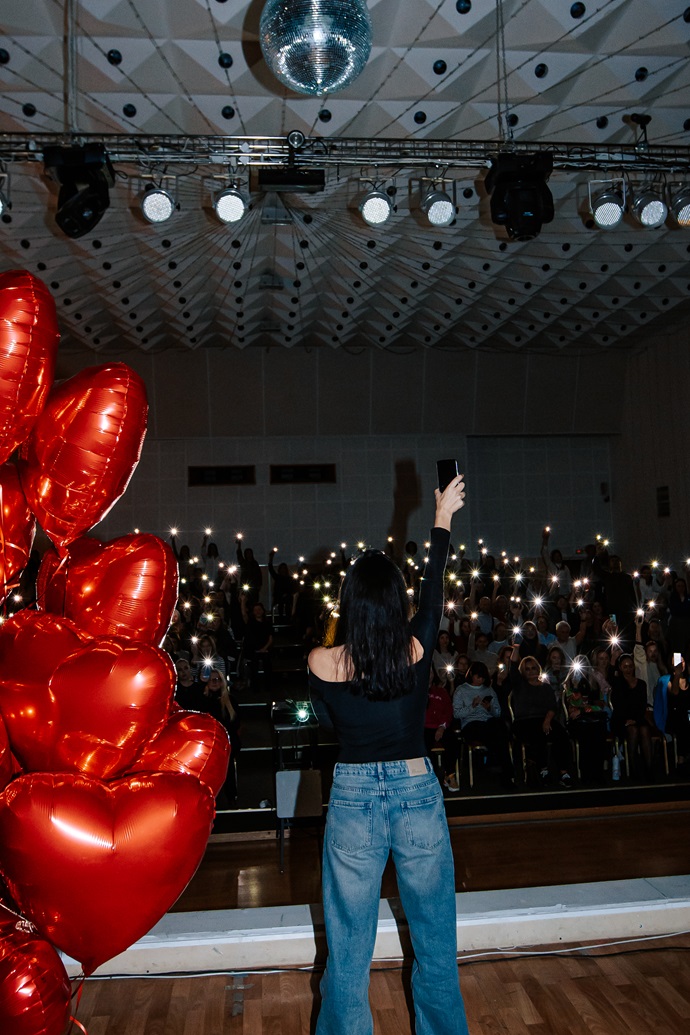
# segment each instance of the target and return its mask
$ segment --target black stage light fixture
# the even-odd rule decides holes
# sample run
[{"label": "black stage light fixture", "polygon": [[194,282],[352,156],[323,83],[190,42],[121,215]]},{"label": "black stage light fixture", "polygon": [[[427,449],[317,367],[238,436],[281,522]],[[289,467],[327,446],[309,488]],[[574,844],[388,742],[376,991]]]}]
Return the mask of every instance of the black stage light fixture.
[{"label": "black stage light fixture", "polygon": [[511,239],[519,241],[528,241],[537,237],[544,223],[552,222],[554,215],[553,199],[546,182],[553,169],[553,157],[551,152],[544,151],[528,154],[502,153],[492,160],[491,167],[485,179],[486,190],[491,194],[490,206],[492,222],[505,227]]},{"label": "black stage light fixture", "polygon": [[258,191],[266,191],[308,193],[313,193],[323,191],[325,187],[325,169],[320,168],[289,166],[272,166],[258,167],[256,174]]},{"label": "black stage light fixture", "polygon": [[61,230],[70,238],[78,238],[94,229],[109,206],[109,190],[114,184],[114,170],[104,145],[99,143],[89,143],[72,147],[48,146],[43,150],[45,172],[60,184],[56,221]]},{"label": "black stage light fixture", "polygon": [[4,168],[0,167],[0,216],[6,216],[12,207],[10,192],[10,179],[9,175]]}]

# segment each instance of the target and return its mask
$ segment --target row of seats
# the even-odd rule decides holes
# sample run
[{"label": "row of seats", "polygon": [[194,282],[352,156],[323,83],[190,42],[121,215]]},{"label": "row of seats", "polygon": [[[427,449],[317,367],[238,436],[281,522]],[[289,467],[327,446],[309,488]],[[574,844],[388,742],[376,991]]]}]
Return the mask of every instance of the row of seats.
[{"label": "row of seats", "polygon": [[[489,748],[480,739],[464,737],[461,730],[457,730],[460,748],[456,765],[456,778],[459,784],[461,774],[467,764],[469,787],[473,790],[475,778],[475,754],[480,753],[487,756]],[[607,765],[611,772],[614,757],[623,758],[626,777],[630,779],[631,763],[627,741],[607,730],[605,739],[608,747]],[[560,698],[560,710],[559,721],[569,734],[574,754],[575,767],[578,779],[582,777],[580,752],[581,748],[580,739],[569,725],[564,690]],[[670,771],[668,744],[672,745],[674,765],[678,756],[676,737],[655,730],[651,736],[653,744],[658,745],[662,755],[665,775],[669,777]],[[528,760],[525,744],[512,737],[510,745],[511,759],[514,763],[514,748],[519,748],[520,755],[522,779],[526,783],[528,779]],[[437,767],[441,770],[444,751],[443,746],[437,746],[432,749],[432,756]],[[512,694],[508,702],[512,722],[514,718],[512,707]]]}]

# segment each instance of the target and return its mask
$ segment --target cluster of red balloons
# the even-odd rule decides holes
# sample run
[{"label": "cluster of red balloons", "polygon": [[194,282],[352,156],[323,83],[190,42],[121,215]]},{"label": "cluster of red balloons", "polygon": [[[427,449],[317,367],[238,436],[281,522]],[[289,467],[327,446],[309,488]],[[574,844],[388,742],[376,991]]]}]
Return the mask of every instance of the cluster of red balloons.
[{"label": "cluster of red balloons", "polygon": [[[225,779],[230,751],[226,730],[209,715],[181,711],[173,701],[175,674],[170,657],[160,649],[177,598],[177,566],[170,547],[154,535],[135,533],[107,543],[83,535],[107,513],[123,493],[138,462],[146,428],[146,389],[137,374],[122,362],[89,368],[52,388],[59,336],[54,303],[44,284],[24,270],[0,274],[0,605],[30,556],[37,519],[53,544],[42,560],[37,583],[37,610],[23,610],[0,624],[0,874],[5,888],[0,905],[0,1030],[17,1035],[62,1035],[70,1020],[70,985],[56,947],[80,962],[87,975],[147,932],[176,900],[200,863],[214,817],[214,799]],[[18,462],[9,459],[19,446]]]}]

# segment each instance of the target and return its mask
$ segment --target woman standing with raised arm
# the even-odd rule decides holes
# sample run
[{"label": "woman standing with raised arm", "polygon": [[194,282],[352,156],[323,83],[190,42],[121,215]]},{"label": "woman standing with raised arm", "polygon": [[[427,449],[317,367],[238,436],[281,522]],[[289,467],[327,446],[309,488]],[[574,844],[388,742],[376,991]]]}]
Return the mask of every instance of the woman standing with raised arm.
[{"label": "woman standing with raised arm", "polygon": [[324,841],[323,872],[323,901],[329,956],[321,984],[322,1003],[316,1035],[371,1035],[373,1024],[368,998],[369,972],[376,935],[382,872],[392,850],[401,900],[408,921],[415,959],[411,975],[418,1035],[467,1035],[468,1029],[458,979],[454,867],[441,789],[425,752],[423,730],[432,655],[442,612],[444,572],[452,515],[464,505],[464,483],[457,476],[442,493],[436,490],[436,515],[417,614],[409,621],[409,600],[401,571],[380,551],[366,551],[350,567],[341,585],[334,647],[313,649],[309,657],[311,697],[320,722],[334,726],[340,745],[339,760],[335,768]]}]

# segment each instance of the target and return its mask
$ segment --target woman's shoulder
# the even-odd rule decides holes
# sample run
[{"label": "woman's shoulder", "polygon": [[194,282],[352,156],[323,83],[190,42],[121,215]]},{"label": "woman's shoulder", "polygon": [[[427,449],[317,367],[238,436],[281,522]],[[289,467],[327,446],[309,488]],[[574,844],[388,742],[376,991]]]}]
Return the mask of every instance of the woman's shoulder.
[{"label": "woman's shoulder", "polygon": [[343,650],[342,646],[328,648],[319,646],[312,649],[307,659],[309,670],[320,679],[330,682],[344,681]]},{"label": "woman's shoulder", "polygon": [[[327,647],[320,646],[314,648],[307,658],[309,670],[320,679],[331,682],[344,682],[350,679],[352,675],[344,657],[345,646]],[[412,656],[414,665],[424,657],[424,649],[418,638],[412,637]]]}]

